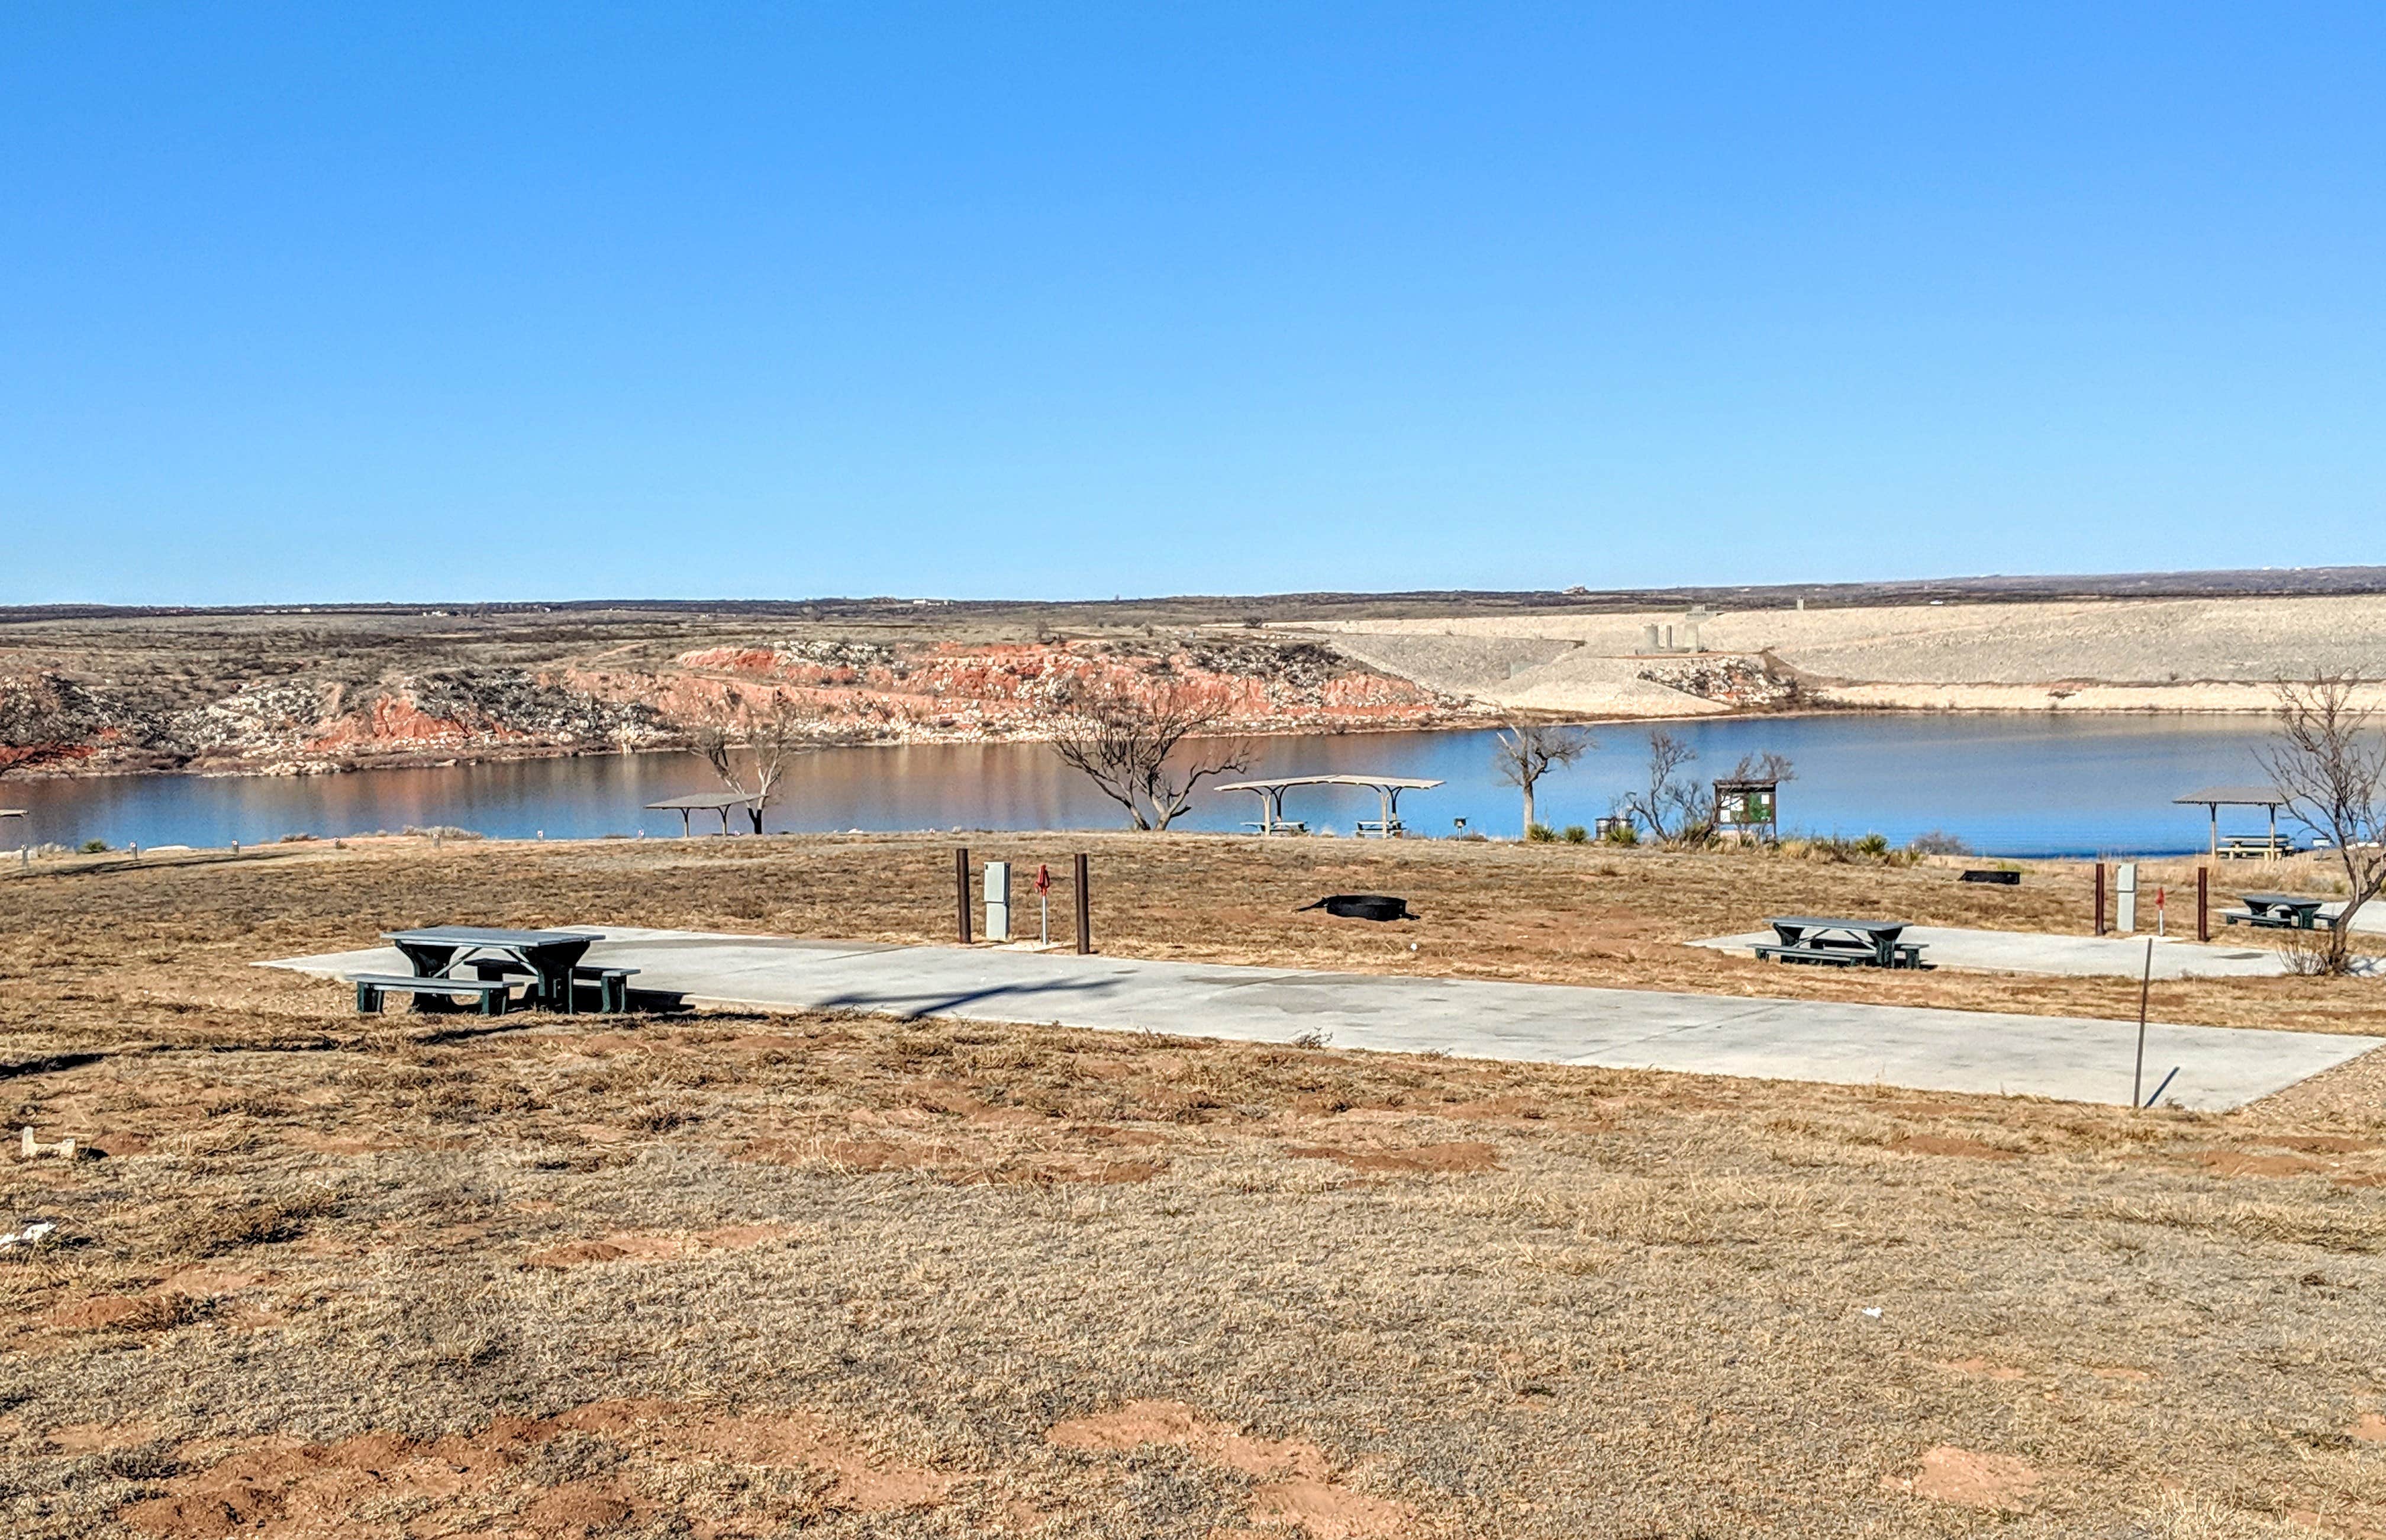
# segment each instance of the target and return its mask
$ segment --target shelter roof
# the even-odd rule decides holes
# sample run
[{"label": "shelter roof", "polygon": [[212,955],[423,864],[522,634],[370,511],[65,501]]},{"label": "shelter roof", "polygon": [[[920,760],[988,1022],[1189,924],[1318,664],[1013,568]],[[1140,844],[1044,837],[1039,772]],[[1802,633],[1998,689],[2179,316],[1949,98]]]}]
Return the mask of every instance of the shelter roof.
[{"label": "shelter roof", "polygon": [[721,794],[701,794],[659,801],[644,806],[649,810],[715,810],[751,804],[758,799],[755,794],[724,793]]},{"label": "shelter roof", "polygon": [[2274,787],[2255,786],[2213,786],[2174,797],[2174,804],[2217,806],[2248,806],[2279,807],[2287,805],[2290,799]]},{"label": "shelter roof", "polygon": [[1215,791],[1260,791],[1303,785],[1345,785],[1376,789],[1429,789],[1445,783],[1442,780],[1345,774],[1316,774],[1250,780],[1212,785],[1210,789]]}]

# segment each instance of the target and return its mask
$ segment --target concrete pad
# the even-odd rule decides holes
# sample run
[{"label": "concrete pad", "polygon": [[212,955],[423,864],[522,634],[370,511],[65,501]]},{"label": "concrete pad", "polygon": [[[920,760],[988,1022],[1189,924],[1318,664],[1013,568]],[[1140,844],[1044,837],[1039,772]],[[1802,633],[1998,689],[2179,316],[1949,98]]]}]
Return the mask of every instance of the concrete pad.
[{"label": "concrete pad", "polygon": [[[2117,935],[2098,937],[1908,925],[1900,939],[1926,945],[1925,962],[1935,968],[2064,975],[2140,977],[2147,963],[2147,943],[2153,941],[2152,976],[2161,981],[2200,977],[2278,977],[2290,971],[2279,952],[2259,945],[2201,944],[2180,938]],[[1745,951],[1777,940],[1770,929],[1696,941],[1690,945],[1727,951]],[[2386,967],[2374,958],[2356,958],[2354,971],[2364,976],[2386,976]],[[2365,929],[2356,915],[2355,933]]]},{"label": "concrete pad", "polygon": [[[2065,975],[2139,977],[2146,964],[2147,936],[2078,936],[1909,925],[1900,939],[1927,945],[1924,960],[1933,967]],[[2200,944],[2175,938],[2154,938],[2153,977],[2168,980],[2194,977],[2267,977],[2288,972],[2281,956],[2267,947]],[[1727,951],[1744,951],[1777,941],[1770,929],[1696,941],[1691,945]]]},{"label": "concrete pad", "polygon": [[[1435,978],[1378,976],[954,947],[898,946],[591,926],[603,933],[587,962],[640,969],[639,987],[683,992],[693,1003],[775,1010],[848,1010],[1280,1043],[1315,1034],[1337,1047],[1903,1087],[2127,1104],[2136,1038],[2134,1022]],[[2147,1032],[2147,1090],[2179,1066],[2165,1099],[2201,1109],[2229,1109],[2386,1044],[2376,1037],[2155,1024]],[[405,970],[395,949],[377,948],[265,963],[332,979],[349,972]]]}]

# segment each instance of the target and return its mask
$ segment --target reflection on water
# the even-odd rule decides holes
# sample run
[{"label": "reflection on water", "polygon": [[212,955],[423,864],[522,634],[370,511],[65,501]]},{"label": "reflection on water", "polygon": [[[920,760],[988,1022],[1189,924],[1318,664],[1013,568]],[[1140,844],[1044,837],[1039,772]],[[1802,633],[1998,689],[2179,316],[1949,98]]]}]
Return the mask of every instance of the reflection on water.
[{"label": "reflection on water", "polygon": [[[1851,834],[1877,831],[1901,843],[1928,829],[1953,832],[1985,852],[2021,855],[2189,851],[2203,844],[2202,812],[2172,806],[2171,797],[2197,786],[2260,779],[2252,753],[2268,732],[2263,720],[2152,716],[2099,718],[1999,714],[1739,718],[1673,725],[1700,753],[1694,770],[1718,776],[1747,752],[1779,751],[1796,761],[1798,778],[1782,792],[1784,829]],[[719,789],[700,762],[684,755],[633,755],[295,778],[132,777],[6,782],[0,803],[30,809],[28,836],[36,842],[221,845],[269,841],[296,831],[326,836],[446,823],[507,837],[678,833],[677,815],[641,811],[647,801]],[[1119,828],[1120,812],[1038,744],[835,749],[803,758],[769,817],[772,830]],[[1519,832],[1518,795],[1492,775],[1490,732],[1446,732],[1275,738],[1254,744],[1250,774],[1369,771],[1447,780],[1444,788],[1404,795],[1400,811],[1413,832],[1445,834],[1462,816],[1470,828],[1513,836]],[[1646,757],[1646,727],[1596,728],[1600,750],[1542,783],[1539,815],[1554,826],[1589,822],[1635,783]],[[1287,815],[1343,833],[1376,809],[1369,793],[1316,787],[1290,794]],[[1185,827],[1232,830],[1257,812],[1253,796],[1202,793]]]}]

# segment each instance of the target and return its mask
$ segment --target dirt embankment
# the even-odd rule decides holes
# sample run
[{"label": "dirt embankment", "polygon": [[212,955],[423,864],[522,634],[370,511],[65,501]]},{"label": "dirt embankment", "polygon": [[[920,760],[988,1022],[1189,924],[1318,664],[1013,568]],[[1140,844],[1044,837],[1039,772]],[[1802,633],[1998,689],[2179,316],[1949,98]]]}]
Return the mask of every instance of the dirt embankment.
[{"label": "dirt embankment", "polygon": [[2275,707],[2274,682],[2328,673],[2386,676],[2386,601],[2369,595],[1877,606],[1831,609],[1727,608],[1696,617],[1699,653],[1650,648],[1648,627],[1688,647],[1693,619],[1681,610],[1333,620],[1303,629],[1428,687],[1463,694],[1503,708],[1615,716],[1689,715],[1781,706],[1939,709],[2266,711]]},{"label": "dirt embankment", "polygon": [[584,633],[562,647],[391,645],[309,657],[291,637],[268,649],[226,658],[145,659],[106,649],[0,652],[0,757],[39,756],[25,771],[180,770],[207,773],[302,773],[368,766],[669,747],[684,743],[695,725],[783,701],[797,707],[808,731],[833,742],[966,742],[1050,737],[1076,692],[1190,693],[1223,712],[1220,731],[1246,733],[1429,727],[1477,720],[1482,708],[1303,639],[1224,633],[983,641],[826,635],[728,635],[664,652],[652,637],[609,647]]}]

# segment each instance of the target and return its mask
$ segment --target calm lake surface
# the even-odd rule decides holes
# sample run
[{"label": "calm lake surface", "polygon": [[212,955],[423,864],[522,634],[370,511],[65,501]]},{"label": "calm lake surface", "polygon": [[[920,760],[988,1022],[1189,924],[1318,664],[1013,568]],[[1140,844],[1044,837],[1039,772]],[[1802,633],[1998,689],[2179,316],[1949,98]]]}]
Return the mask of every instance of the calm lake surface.
[{"label": "calm lake surface", "polygon": [[[2262,780],[2253,753],[2269,732],[2267,720],[2184,716],[2068,717],[2020,713],[1739,718],[1674,725],[1701,756],[1692,769],[1710,778],[1727,772],[1744,752],[1779,751],[1796,762],[1797,779],[1782,789],[1784,830],[1852,835],[1877,831],[1900,843],[1930,829],[1955,833],[1984,853],[2032,856],[2187,852],[2203,846],[2205,815],[2169,800],[2191,788]],[[700,762],[685,755],[628,755],[293,778],[119,777],[0,783],[0,805],[30,809],[23,837],[34,842],[215,845],[271,841],[293,832],[333,835],[451,824],[502,837],[677,834],[678,815],[641,810],[651,800],[719,789]],[[1120,828],[1120,813],[1038,744],[838,749],[804,757],[769,817],[772,831]],[[1491,772],[1492,734],[1473,731],[1260,739],[1251,774],[1368,772],[1446,780],[1443,788],[1404,795],[1400,813],[1415,833],[1450,833],[1455,818],[1495,836],[1519,833],[1519,797]],[[1600,748],[1541,783],[1539,816],[1553,826],[1592,822],[1643,771],[1647,727],[1593,728]],[[1376,810],[1371,793],[1312,787],[1289,794],[1287,815],[1343,833]],[[1185,827],[1231,831],[1257,814],[1254,796],[1201,793]],[[2258,829],[2259,813],[2244,809],[2236,827]]]}]

